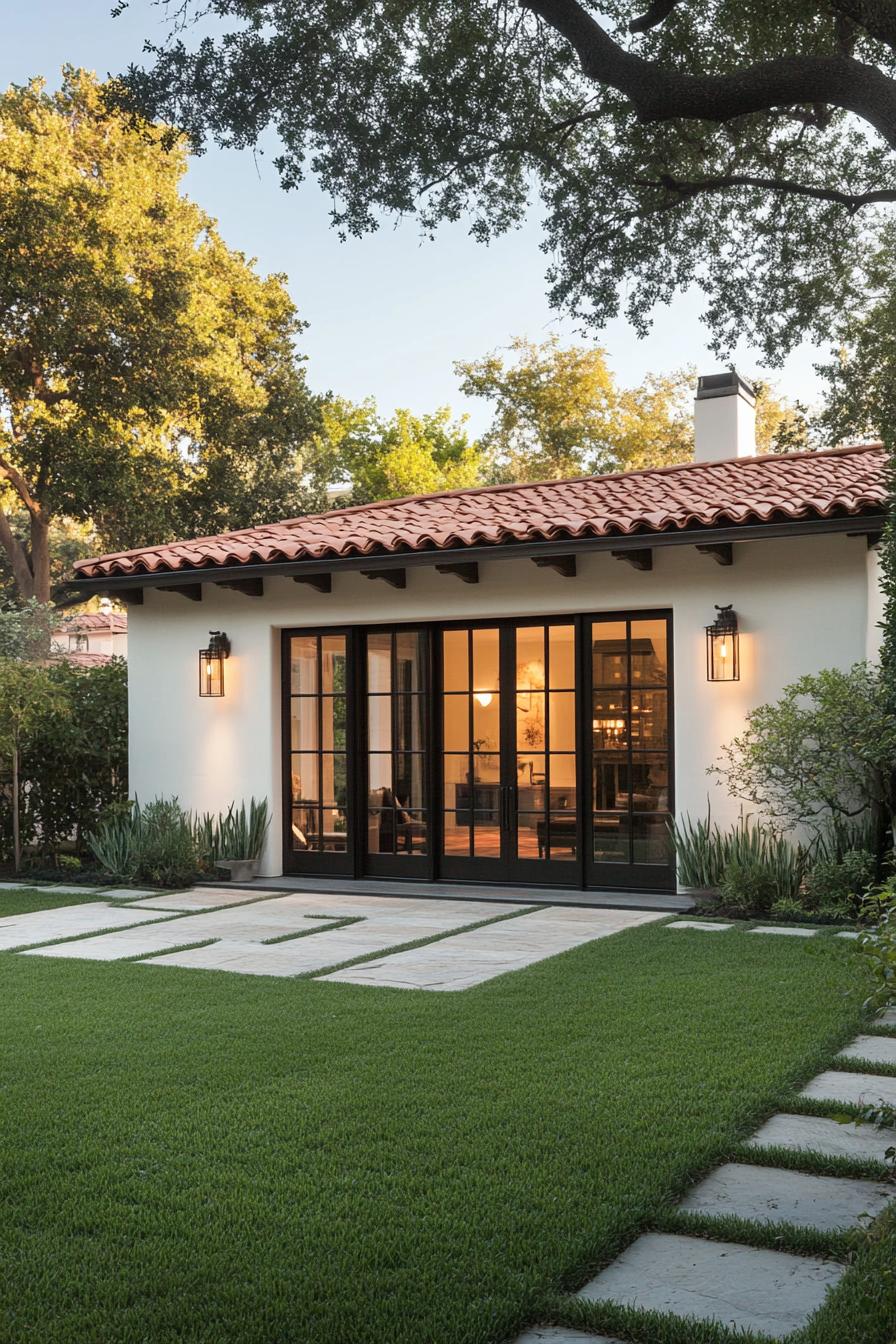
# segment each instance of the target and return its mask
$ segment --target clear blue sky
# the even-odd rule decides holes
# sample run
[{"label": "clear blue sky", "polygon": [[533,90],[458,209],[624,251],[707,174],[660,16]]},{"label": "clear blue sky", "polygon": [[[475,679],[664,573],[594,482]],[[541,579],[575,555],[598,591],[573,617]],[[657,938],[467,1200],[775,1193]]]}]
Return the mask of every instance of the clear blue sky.
[{"label": "clear blue sky", "polygon": [[[487,248],[470,240],[463,225],[443,227],[435,242],[420,242],[413,220],[396,227],[386,220],[377,234],[343,244],[329,227],[327,198],[310,181],[299,192],[283,193],[270,160],[247,153],[210,149],[190,167],[186,190],[220,222],[225,241],[257,258],[262,270],[284,272],[300,312],[310,326],[302,341],[312,386],[358,399],[372,394],[386,412],[400,405],[420,412],[444,404],[469,412],[474,430],[488,421],[485,404],[461,399],[451,365],[455,359],[477,357],[521,334],[538,341],[554,329],[564,338],[577,339],[572,327],[550,311],[544,297],[545,256],[539,249],[540,231],[536,220]],[[133,0],[122,18],[110,18],[111,0],[30,0],[6,7],[0,66],[0,87],[43,74],[54,85],[63,62],[84,66],[103,76],[139,59],[144,37],[159,32],[162,10],[146,0]],[[640,342],[624,321],[616,321],[593,339],[608,349],[613,367],[625,383],[690,363],[709,373],[718,365],[707,349],[698,295],[688,295],[658,313],[652,335]],[[812,350],[803,348],[775,378],[786,393],[810,402],[817,395]],[[759,371],[754,352],[738,351],[737,363],[747,375]]]}]

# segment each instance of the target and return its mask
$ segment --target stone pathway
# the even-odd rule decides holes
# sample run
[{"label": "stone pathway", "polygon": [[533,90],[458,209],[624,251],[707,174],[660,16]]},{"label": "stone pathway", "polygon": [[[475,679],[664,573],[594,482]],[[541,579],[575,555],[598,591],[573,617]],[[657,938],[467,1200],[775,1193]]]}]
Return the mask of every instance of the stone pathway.
[{"label": "stone pathway", "polygon": [[384,958],[333,973],[323,979],[345,983],[424,989],[434,991],[459,991],[600,938],[662,919],[664,915],[604,909],[561,907],[536,910],[522,918],[496,923]]},{"label": "stone pathway", "polygon": [[[484,902],[302,893],[267,895],[260,891],[198,888],[174,895],[156,894],[128,905],[92,903],[10,918],[3,943],[5,924],[0,924],[0,947],[20,948],[23,955],[96,961],[135,960],[146,964],[284,977],[324,972],[356,959],[382,952],[390,955],[320,978],[348,983],[439,990],[463,990],[596,939],[665,918],[662,913],[502,904],[500,914],[518,916],[473,929],[468,926],[495,919],[495,907]],[[421,945],[402,952],[389,951],[409,942]]]},{"label": "stone pathway", "polygon": [[[845,1265],[831,1260],[674,1233],[647,1232],[577,1293],[578,1301],[615,1304],[689,1320],[712,1321],[734,1330],[743,1329],[780,1340],[803,1328],[847,1270]],[[896,1142],[896,1129],[881,1129],[857,1121],[843,1125],[832,1119],[782,1113],[771,1117],[745,1144],[757,1152],[757,1163],[727,1162],[704,1178],[678,1205],[680,1211],[712,1220],[734,1217],[767,1227],[786,1225],[836,1234],[867,1225],[896,1199],[896,1185],[863,1178],[822,1176],[793,1169],[760,1165],[762,1150],[779,1147],[795,1152],[884,1163],[886,1150]],[[869,1105],[884,1101],[896,1105],[896,1078],[882,1074],[826,1071],[814,1078],[799,1095],[830,1103],[832,1110],[839,1104]],[[865,1032],[843,1049],[838,1057],[885,1065],[896,1061],[896,1038]],[[519,1337],[515,1344],[618,1344],[607,1337],[561,1327],[534,1327]],[[896,1025],[896,1006],[879,1015],[876,1025],[884,1028]]]},{"label": "stone pathway", "polygon": [[724,1242],[713,1242],[681,1235],[650,1233],[643,1235],[610,1266],[582,1289],[578,1296],[582,1301],[610,1301],[642,1309],[705,1321],[716,1321],[732,1329],[741,1328],[781,1338],[799,1328],[823,1303],[828,1289],[838,1282],[846,1268],[838,1263]]},{"label": "stone pathway", "polygon": [[158,918],[157,913],[99,902],[86,902],[82,904],[36,911],[0,919],[0,951],[55,941],[65,938],[75,938],[101,930],[110,929],[152,921]]},{"label": "stone pathway", "polygon": [[[800,926],[770,925],[768,926],[757,926],[747,931],[752,934],[758,934],[805,938],[812,937],[825,931],[819,926]],[[732,923],[679,919],[667,923],[666,928],[673,930],[695,930],[705,932],[721,932],[730,930],[737,927]],[[841,937],[858,938],[858,933],[848,932],[837,935]]]}]

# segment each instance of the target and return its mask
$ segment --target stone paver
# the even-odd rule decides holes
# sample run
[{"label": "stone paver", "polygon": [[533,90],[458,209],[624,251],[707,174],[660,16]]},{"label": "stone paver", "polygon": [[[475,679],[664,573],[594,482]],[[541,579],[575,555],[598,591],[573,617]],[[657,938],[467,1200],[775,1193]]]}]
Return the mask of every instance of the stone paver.
[{"label": "stone paver", "polygon": [[112,899],[121,900],[136,901],[141,898],[154,897],[158,895],[157,891],[150,889],[139,889],[123,887],[124,888],[101,889],[100,894],[104,897]]},{"label": "stone paver", "polygon": [[532,964],[588,942],[664,918],[663,914],[570,907],[555,907],[533,911],[517,919],[503,921],[358,966],[333,973],[322,979],[347,983],[443,991],[459,991]]},{"label": "stone paver", "polygon": [[854,1122],[843,1124],[835,1120],[812,1116],[779,1114],[770,1118],[747,1142],[748,1147],[779,1147],[795,1151],[811,1151],[833,1157],[841,1157],[884,1162],[887,1148],[896,1145],[896,1129],[880,1129],[873,1125]]},{"label": "stone paver", "polygon": [[624,1344],[619,1338],[588,1333],[566,1327],[548,1326],[538,1326],[528,1330],[518,1337],[514,1344]]},{"label": "stone paver", "polygon": [[854,931],[842,931],[835,934],[834,936],[841,939],[852,940],[857,940],[860,936],[858,932]]},{"label": "stone paver", "polygon": [[158,918],[157,913],[97,902],[86,902],[79,905],[60,907],[0,919],[0,951],[93,933],[102,929],[116,929],[129,925],[152,921]]},{"label": "stone paver", "polygon": [[816,927],[807,928],[803,928],[780,926],[760,926],[748,931],[753,934],[767,934],[783,936],[808,938],[814,935],[820,931]]},{"label": "stone paver", "polygon": [[[244,904],[265,896],[264,892],[255,892],[244,890],[221,890],[213,888],[196,888],[180,893],[145,893],[147,899],[136,900],[134,904],[140,908],[182,912],[197,912]],[[274,892],[267,895],[274,896]]]},{"label": "stone paver", "polygon": [[[294,975],[325,969],[354,958],[451,931],[494,916],[494,907],[483,902],[417,900],[296,893],[258,900],[231,908],[201,911],[165,920],[165,912],[156,904],[139,912],[138,919],[159,921],[142,928],[104,934],[69,944],[42,948],[33,955],[101,960],[152,957],[148,964],[189,966],[260,975]],[[328,926],[349,916],[358,918],[358,923],[336,928]],[[121,916],[135,910],[134,906],[108,908]],[[207,947],[189,948],[189,944],[212,943]],[[286,937],[286,941],[271,944],[270,940]]]},{"label": "stone paver", "polygon": [[880,1064],[896,1065],[896,1039],[885,1036],[877,1036],[864,1034],[857,1037],[839,1052],[839,1057],[847,1059],[861,1059]]},{"label": "stone paver", "polygon": [[797,1171],[734,1163],[721,1166],[698,1185],[679,1205],[680,1210],[715,1217],[730,1215],[762,1224],[788,1223],[799,1227],[833,1231],[850,1229],[880,1214],[896,1194],[896,1189],[870,1180],[812,1175]]},{"label": "stone paver", "polygon": [[800,1093],[803,1098],[846,1103],[862,1106],[869,1106],[881,1104],[896,1106],[896,1078],[877,1074],[831,1071],[826,1071],[812,1079]]},{"label": "stone paver", "polygon": [[670,929],[694,929],[702,931],[715,932],[725,931],[730,929],[734,926],[729,923],[714,923],[684,920],[677,920],[669,923],[666,927]]},{"label": "stone paver", "polygon": [[877,1021],[883,1026],[896,1027],[896,1006],[886,1009],[878,1015]]},{"label": "stone paver", "polygon": [[833,1262],[722,1242],[712,1242],[680,1235],[651,1233],[641,1236],[618,1259],[581,1290],[579,1297],[587,1301],[611,1301],[646,1310],[670,1313],[680,1317],[717,1321],[728,1327],[752,1330],[780,1338],[798,1330],[823,1303],[828,1289],[836,1285],[846,1268]]}]

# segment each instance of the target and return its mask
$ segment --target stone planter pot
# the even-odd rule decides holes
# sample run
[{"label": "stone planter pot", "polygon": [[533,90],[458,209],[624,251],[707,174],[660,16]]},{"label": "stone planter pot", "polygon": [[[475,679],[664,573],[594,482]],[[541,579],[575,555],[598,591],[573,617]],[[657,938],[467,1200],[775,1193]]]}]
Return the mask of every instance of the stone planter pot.
[{"label": "stone planter pot", "polygon": [[225,859],[216,862],[215,867],[217,871],[226,873],[228,881],[236,883],[251,881],[258,875],[260,864],[259,859]]}]

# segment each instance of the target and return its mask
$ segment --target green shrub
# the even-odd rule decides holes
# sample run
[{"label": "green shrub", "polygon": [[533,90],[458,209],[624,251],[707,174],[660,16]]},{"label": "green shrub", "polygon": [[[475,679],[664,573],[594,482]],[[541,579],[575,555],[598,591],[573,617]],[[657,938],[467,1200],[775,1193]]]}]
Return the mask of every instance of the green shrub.
[{"label": "green shrub", "polygon": [[862,908],[862,916],[871,926],[860,935],[859,945],[866,962],[874,987],[867,1006],[876,1009],[896,1002],[896,877],[891,877],[867,896]]},{"label": "green shrub", "polygon": [[249,806],[231,804],[226,813],[193,815],[183,810],[177,799],[157,798],[142,808],[138,802],[109,810],[97,827],[87,838],[92,852],[104,873],[114,880],[126,883],[137,881],[157,886],[183,886],[193,881],[202,869],[211,867],[220,858],[259,858],[270,822],[267,800],[250,799]]},{"label": "green shrub", "polygon": [[88,834],[86,838],[91,851],[101,870],[113,880],[127,883],[135,879],[138,858],[137,853],[135,821],[130,815],[116,811],[101,818],[95,831]]},{"label": "green shrub", "polygon": [[773,904],[780,898],[775,871],[770,865],[760,859],[747,857],[734,858],[726,868],[720,888],[720,897],[723,908],[732,913],[747,916],[762,916],[770,914]]},{"label": "green shrub", "polygon": [[857,914],[865,893],[874,880],[876,871],[876,860],[874,854],[864,849],[849,849],[839,858],[823,857],[816,860],[807,871],[804,881],[804,901],[807,909],[831,917],[847,917]]},{"label": "green shrub", "polygon": [[199,868],[199,855],[196,844],[192,817],[182,809],[176,797],[169,800],[160,798],[148,804],[138,816],[139,825],[137,830],[138,850],[137,880],[160,886],[177,886],[189,884],[195,877]]},{"label": "green shrub", "polygon": [[732,866],[739,872],[765,870],[776,892],[773,899],[798,897],[806,860],[805,852],[749,816],[741,817],[736,826],[726,831],[712,824],[708,813],[706,820],[694,822],[688,817],[669,825],[677,861],[679,879],[685,886],[723,891]]},{"label": "green shrub", "polygon": [[270,818],[267,799],[257,800],[253,797],[250,801],[248,811],[244,802],[238,810],[233,802],[226,813],[219,813],[216,817],[208,813],[197,816],[194,823],[194,832],[197,848],[203,862],[212,867],[218,860],[231,859],[256,859],[260,857],[270,824]]},{"label": "green shrub", "polygon": [[774,918],[784,920],[797,920],[805,917],[807,912],[803,902],[798,898],[790,896],[779,898],[772,903],[770,913]]}]

